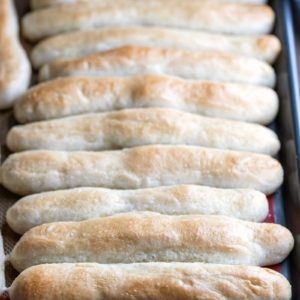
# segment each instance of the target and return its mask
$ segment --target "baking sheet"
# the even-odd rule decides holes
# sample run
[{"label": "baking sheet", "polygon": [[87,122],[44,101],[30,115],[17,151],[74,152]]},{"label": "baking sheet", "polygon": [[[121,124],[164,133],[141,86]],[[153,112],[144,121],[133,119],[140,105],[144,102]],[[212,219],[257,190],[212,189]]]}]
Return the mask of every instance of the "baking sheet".
[{"label": "baking sheet", "polygon": [[282,190],[284,197],[284,206],[287,226],[292,232],[296,240],[295,248],[290,257],[291,282],[293,289],[293,299],[300,299],[300,202],[300,182],[299,178],[300,156],[300,85],[299,81],[300,67],[300,0],[277,0],[273,2],[277,17],[276,35],[282,40],[283,48],[282,54],[276,66],[276,70],[278,75],[277,91],[281,100],[279,115],[277,122],[278,126],[278,132],[282,145],[282,150],[280,154],[280,159],[284,167],[285,175],[285,181]]},{"label": "baking sheet", "polygon": [[[281,140],[283,147],[280,157],[280,159],[285,169],[286,177],[286,184],[291,185],[295,185],[294,182],[294,177],[291,178],[288,164],[292,164],[286,158],[287,154],[290,159],[296,159],[296,155],[293,132],[292,123],[285,122],[287,117],[291,121],[291,112],[283,101],[289,101],[288,94],[288,89],[286,63],[286,57],[284,52],[276,66],[278,77],[278,91],[281,96],[281,104],[282,108],[280,112],[280,118],[272,126],[274,129],[279,128],[277,131]],[[9,253],[17,241],[19,236],[11,231],[5,221],[5,214],[7,210],[19,197],[7,191],[0,186],[0,221],[4,240],[5,254]],[[285,225],[285,216],[283,208],[284,204],[282,194],[284,193],[284,198],[285,202],[289,202],[288,193],[286,195],[286,189],[284,186],[283,189],[279,191],[273,196],[269,197],[270,212],[266,222],[274,222]],[[5,138],[8,130],[15,122],[11,111],[0,112],[0,134],[1,156],[1,163],[6,158],[9,153],[5,145]],[[283,38],[282,25],[280,6],[280,0],[273,2],[274,8],[278,14],[277,31],[276,29],[277,35],[281,38]],[[17,273],[9,264],[6,269],[6,275],[7,285],[8,287],[17,275]],[[285,262],[279,266],[271,267],[274,269],[281,272],[291,281],[288,262]],[[16,0],[19,14],[22,15],[28,10],[28,0]],[[31,47],[27,43],[23,43],[27,50]],[[287,137],[284,131],[289,131],[288,140],[286,140]],[[295,174],[294,170],[291,174]],[[299,185],[297,181],[297,189]],[[282,122],[281,118],[285,119]],[[292,184],[290,180],[293,180]],[[282,125],[284,121],[284,126]]]}]

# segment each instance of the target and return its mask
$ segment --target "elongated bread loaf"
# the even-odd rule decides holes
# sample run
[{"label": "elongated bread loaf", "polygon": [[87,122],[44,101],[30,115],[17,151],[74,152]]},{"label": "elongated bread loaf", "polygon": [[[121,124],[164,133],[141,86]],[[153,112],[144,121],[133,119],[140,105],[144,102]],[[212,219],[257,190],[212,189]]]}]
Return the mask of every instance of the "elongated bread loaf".
[{"label": "elongated bread loaf", "polygon": [[267,124],[273,120],[278,110],[278,98],[275,92],[269,88],[239,84],[212,82],[190,81],[168,76],[156,75],[115,78],[75,77],[56,79],[36,86],[29,90],[14,106],[15,118],[21,123],[50,119],[92,112],[141,107],[163,107],[176,108],[184,111],[216,117]]},{"label": "elongated bread loaf", "polygon": [[131,190],[112,190],[100,188],[81,188],[36,194],[23,198],[8,210],[6,218],[9,225],[15,232],[22,234],[33,227],[41,224],[64,221],[80,221],[134,211],[150,211],[173,215],[187,214],[224,215],[235,217],[246,220],[259,222],[265,220],[269,210],[268,203],[265,195],[254,190],[242,189],[219,189],[201,186],[187,185],[178,185],[180,186],[162,187],[149,189]]},{"label": "elongated bread loaf", "polygon": [[199,262],[241,265],[254,265],[265,266],[280,263],[286,258],[292,249],[294,242],[292,234],[284,227],[278,224],[260,223],[253,223],[223,216],[206,216],[202,215],[172,216],[143,212],[145,213],[130,213],[78,222],[60,222],[41,225],[33,228],[23,235],[10,254],[9,259],[16,270],[21,271],[31,266],[46,263],[61,263],[86,262],[109,263],[157,262]]},{"label": "elongated bread loaf", "polygon": [[92,1],[84,3],[77,3],[54,6],[29,13],[23,19],[23,32],[25,37],[33,41],[41,39],[61,33],[79,30],[87,30],[112,26],[140,25],[151,26],[161,26],[215,32],[239,34],[265,34],[271,32],[274,24],[274,13],[271,8],[265,5],[261,5],[212,2],[178,0],[170,1],[153,0],[149,1],[123,0],[109,0],[98,4]]},{"label": "elongated bread loaf", "polygon": [[262,153],[274,155],[279,151],[280,143],[276,134],[271,130],[260,125],[221,119],[210,118],[170,109],[158,108],[150,108],[146,109],[132,109],[106,113],[91,114],[23,125],[13,127],[9,132],[7,138],[7,147],[14,152],[39,149],[60,150],[72,151],[81,150],[93,151],[126,148],[151,144],[190,145]]},{"label": "elongated bread loaf", "polygon": [[46,191],[79,187],[100,187],[126,189],[132,189],[181,184],[192,184],[205,185],[224,188],[252,188],[268,194],[274,192],[281,184],[283,180],[283,169],[278,161],[266,155],[189,146],[169,146],[156,145],[152,146],[146,146],[123,150],[100,152],[73,152],[51,151],[29,151],[11,155],[4,163],[1,168],[1,180],[3,185],[11,191],[21,195],[26,195]]},{"label": "elongated bread loaf", "polygon": [[150,74],[167,74],[189,79],[211,80],[253,84],[271,87],[275,86],[276,76],[273,68],[266,63],[252,58],[225,53],[217,52],[192,52],[174,49],[163,49],[132,46],[128,46],[101,53],[91,55],[76,59],[65,59],[57,60],[43,66],[40,71],[39,77],[40,81],[47,80],[63,76],[97,76],[101,77],[114,76],[128,76]]},{"label": "elongated bread loaf", "polygon": [[111,28],[104,28],[92,31],[80,31],[72,33],[63,34],[46,39],[41,42],[33,49],[31,57],[34,65],[37,68],[56,59],[67,58],[78,58],[86,55],[109,50],[118,47],[129,45],[164,48],[179,49],[183,49],[191,51],[219,51],[250,56],[272,63],[276,60],[281,48],[281,44],[277,37],[269,35],[259,36],[234,36],[211,34],[203,32],[180,30],[155,27],[113,27]]},{"label": "elongated bread loaf", "polygon": [[0,3],[0,110],[11,107],[16,98],[23,94],[28,87],[31,74],[31,69],[30,64],[24,50],[19,42],[18,33],[18,23],[13,0],[1,0]]},{"label": "elongated bread loaf", "polygon": [[[81,3],[91,3],[89,2],[98,3],[104,3],[112,0],[32,0],[30,1],[32,10],[34,10],[60,4]],[[263,4],[267,3],[267,0],[207,0],[211,2],[213,1],[222,2],[231,2],[244,3]],[[196,0],[195,1],[203,2],[206,0]],[[171,1],[175,1],[173,0],[168,0]],[[139,1],[141,0],[136,0]]]},{"label": "elongated bread loaf", "polygon": [[11,300],[79,300],[85,299],[92,300],[127,300],[132,299],[147,300],[151,299],[162,300],[191,300],[208,299],[239,300],[291,300],[291,287],[288,281],[280,274],[272,270],[256,267],[203,264],[199,263],[154,263],[105,265],[91,264],[57,264],[36,266],[26,270],[15,280],[9,291]]}]

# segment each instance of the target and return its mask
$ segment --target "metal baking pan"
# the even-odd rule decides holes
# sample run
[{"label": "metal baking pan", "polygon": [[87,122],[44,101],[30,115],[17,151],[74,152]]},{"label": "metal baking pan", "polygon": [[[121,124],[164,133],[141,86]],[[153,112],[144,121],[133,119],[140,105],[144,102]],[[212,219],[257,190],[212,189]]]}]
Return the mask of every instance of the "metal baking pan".
[{"label": "metal baking pan", "polygon": [[300,87],[299,83],[300,41],[300,1],[286,0],[278,0],[273,3],[277,16],[276,34],[281,39],[283,46],[283,52],[278,62],[275,67],[278,75],[277,91],[281,100],[279,115],[277,120],[278,132],[282,145],[282,149],[280,155],[280,159],[285,171],[285,181],[282,189],[285,218],[287,227],[292,231],[296,239],[296,246],[289,260],[290,272],[290,278],[293,288],[293,299],[300,299],[300,221],[300,182],[299,178],[300,162]]},{"label": "metal baking pan", "polygon": [[[300,8],[300,1],[295,1],[294,5],[292,0],[275,0],[270,2],[276,13],[277,19],[275,33],[283,43],[283,51],[275,67],[278,76],[278,80],[276,89],[280,97],[280,110],[279,115],[275,122],[270,127],[276,131],[282,144],[282,148],[278,158],[281,162],[285,171],[285,181],[283,187],[274,195],[269,197],[270,213],[266,221],[270,222],[274,222],[285,225],[292,231],[295,236],[300,235],[300,183],[299,179],[300,159],[300,94],[298,76],[296,65],[296,42],[294,28],[295,23],[293,13],[297,4]],[[19,197],[7,191],[0,186],[0,223],[4,239],[5,252],[9,253],[20,236],[12,232],[5,221],[5,212]],[[297,260],[298,254],[297,256],[297,246],[294,252],[289,259],[280,265],[273,268],[286,276],[292,282],[294,299],[300,299],[300,275]],[[8,130],[15,122],[11,111],[0,112],[0,132],[1,162],[5,159],[9,153],[5,145],[5,139]],[[29,0],[15,0],[20,17],[29,9]],[[9,286],[17,274],[9,264],[6,269],[6,275],[7,285]],[[30,45],[24,43],[25,48],[30,49]],[[299,43],[300,41],[300,29],[299,31]],[[299,20],[300,18],[300,9],[299,10]]]}]

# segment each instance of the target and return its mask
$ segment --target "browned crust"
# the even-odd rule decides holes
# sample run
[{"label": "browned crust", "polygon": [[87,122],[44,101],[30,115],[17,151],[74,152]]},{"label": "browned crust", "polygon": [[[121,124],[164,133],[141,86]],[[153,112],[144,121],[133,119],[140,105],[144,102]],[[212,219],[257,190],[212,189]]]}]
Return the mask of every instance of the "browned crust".
[{"label": "browned crust", "polygon": [[253,267],[239,266],[189,264],[167,264],[157,263],[155,264],[114,265],[80,264],[72,265],[68,264],[60,265],[42,265],[28,269],[17,278],[10,289],[11,300],[75,300],[96,300],[100,299],[113,300],[127,300],[132,299],[147,300],[151,299],[162,300],[197,300],[201,299],[260,300],[273,300],[277,299],[284,300],[291,300],[291,287],[287,280],[280,274],[272,270]]},{"label": "browned crust", "polygon": [[19,272],[33,265],[44,263],[80,262],[115,263],[151,262],[159,261],[168,262],[176,261],[181,262],[201,262],[214,263],[255,265],[264,266],[272,265],[282,262],[292,250],[294,243],[292,234],[283,226],[275,224],[246,222],[233,218],[223,216],[193,215],[172,216],[155,213],[128,213],[118,215],[79,222],[62,222],[46,224],[35,227],[24,234],[13,250],[10,255],[10,262]]},{"label": "browned crust", "polygon": [[124,78],[117,77],[113,78],[73,77],[56,79],[36,86],[29,90],[15,106],[15,117],[21,123],[50,119],[98,111],[108,111],[128,108],[151,107],[167,107],[214,117],[226,118],[267,124],[276,116],[278,109],[278,97],[273,90],[262,87],[215,82],[191,81],[168,76],[156,75],[148,75]]}]

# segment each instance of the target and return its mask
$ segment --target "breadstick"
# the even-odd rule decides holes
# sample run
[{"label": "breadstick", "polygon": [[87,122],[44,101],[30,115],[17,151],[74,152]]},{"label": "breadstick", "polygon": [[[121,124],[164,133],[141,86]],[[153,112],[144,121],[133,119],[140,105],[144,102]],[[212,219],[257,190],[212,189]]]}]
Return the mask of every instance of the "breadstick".
[{"label": "breadstick", "polygon": [[224,216],[207,216],[201,215],[171,216],[154,213],[130,213],[107,217],[78,222],[64,222],[45,224],[34,228],[25,233],[18,242],[9,256],[9,260],[16,270],[21,271],[34,265],[46,263],[65,263],[83,262],[106,263],[163,262],[201,262],[240,265],[247,265],[268,266],[282,262],[292,250],[294,243],[293,237],[289,230],[278,224],[248,222]]},{"label": "breadstick", "polygon": [[162,300],[174,300],[183,299],[188,300],[205,299],[217,299],[230,300],[234,299],[261,300],[290,300],[292,294],[290,284],[281,274],[269,269],[265,269],[257,267],[218,265],[194,263],[144,263],[140,264],[117,265],[91,264],[57,264],[36,266],[26,270],[15,280],[9,291],[10,300],[80,300],[84,299],[93,300],[103,299],[108,300],[127,300],[132,299],[147,300],[151,299]]},{"label": "breadstick", "polygon": [[276,134],[268,128],[259,125],[200,116],[175,110],[159,108],[150,108],[146,109],[132,109],[106,113],[90,114],[50,121],[40,122],[13,127],[9,132],[7,138],[7,147],[14,152],[39,149],[75,151],[80,150],[92,151],[118,149],[153,144],[194,145],[214,148],[253,152],[275,155],[279,151],[280,143]]},{"label": "breadstick", "polygon": [[265,195],[254,190],[242,189],[219,189],[201,186],[187,185],[178,185],[180,186],[162,187],[149,189],[129,190],[115,190],[99,188],[81,188],[50,192],[32,195],[24,198],[15,203],[7,212],[6,218],[9,225],[16,233],[23,234],[28,230],[41,224],[64,221],[80,221],[134,211],[150,211],[173,215],[187,214],[222,215],[230,216],[245,220],[261,222],[265,220],[269,211],[268,202]]},{"label": "breadstick", "polygon": [[185,80],[169,76],[155,75],[119,78],[72,77],[56,79],[36,86],[31,89],[16,103],[14,108],[15,118],[21,123],[50,119],[93,112],[102,112],[121,109],[145,107],[163,107],[174,108],[189,112],[215,117],[266,124],[271,123],[278,111],[278,98],[276,93],[269,88],[239,84]]},{"label": "breadstick", "polygon": [[114,27],[106,28],[90,31],[79,31],[72,33],[63,34],[49,38],[40,42],[32,51],[31,59],[35,67],[38,68],[45,64],[57,59],[66,58],[78,58],[87,55],[105,51],[128,45],[189,50],[190,51],[218,51],[249,56],[271,63],[275,61],[281,49],[281,44],[277,37],[271,35],[255,36],[233,36],[212,34],[203,32],[172,29],[156,27],[144,27]]},{"label": "breadstick", "polygon": [[[111,0],[31,0],[30,2],[32,10],[40,9],[43,8],[60,4],[81,3],[90,3],[90,2],[102,4]],[[207,0],[210,2],[214,1],[219,2],[227,2],[246,3],[259,4],[263,4],[267,3],[267,0]],[[203,3],[204,0],[195,0]],[[175,1],[173,0],[167,0],[170,1]],[[141,0],[136,0],[139,1]],[[188,0],[191,1],[193,0]]]},{"label": "breadstick", "polygon": [[273,28],[275,16],[273,11],[268,5],[261,5],[229,3],[178,0],[170,1],[153,0],[149,1],[123,0],[108,0],[97,3],[90,1],[83,3],[75,3],[52,6],[47,8],[29,13],[23,18],[23,33],[26,38],[35,41],[51,36],[66,32],[80,30],[82,31],[113,26],[130,26],[134,25],[153,26],[157,26],[195,30],[200,30],[230,34],[254,35],[270,33]]},{"label": "breadstick", "polygon": [[281,184],[283,180],[283,171],[279,162],[271,157],[266,155],[189,146],[172,146],[154,145],[116,151],[94,152],[33,151],[31,151],[10,155],[1,168],[1,180],[3,185],[12,192],[22,195],[26,195],[46,191],[79,187],[99,187],[123,189],[132,189],[183,184],[191,184],[204,185],[223,188],[251,188],[269,194],[275,191]]},{"label": "breadstick", "polygon": [[14,1],[10,0],[1,0],[0,3],[0,110],[10,108],[16,99],[28,88],[31,75],[31,67],[25,52],[20,43],[18,35],[18,24],[17,17],[14,5]]},{"label": "breadstick", "polygon": [[151,74],[163,74],[172,75],[188,79],[209,80],[245,83],[274,87],[276,78],[273,68],[266,63],[252,58],[225,53],[217,52],[192,52],[174,49],[163,49],[132,46],[128,46],[104,52],[75,59],[65,59],[57,60],[43,66],[40,71],[39,77],[40,81],[43,81],[63,76],[97,76],[101,77],[114,76],[127,76]]}]

